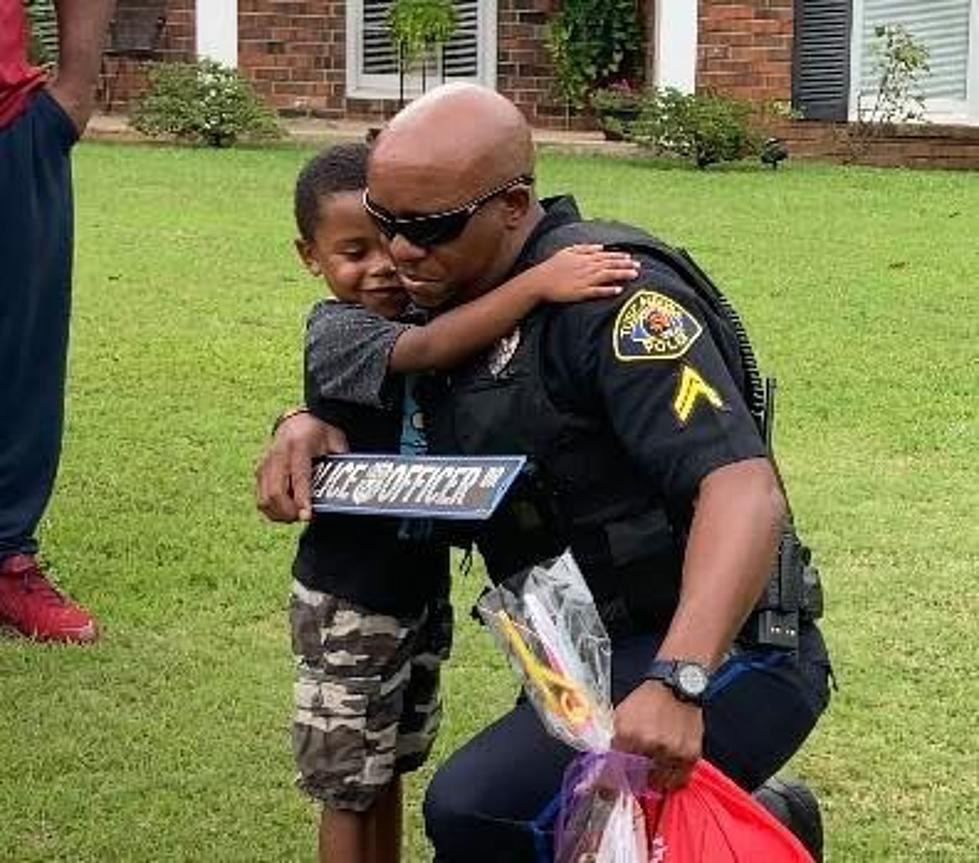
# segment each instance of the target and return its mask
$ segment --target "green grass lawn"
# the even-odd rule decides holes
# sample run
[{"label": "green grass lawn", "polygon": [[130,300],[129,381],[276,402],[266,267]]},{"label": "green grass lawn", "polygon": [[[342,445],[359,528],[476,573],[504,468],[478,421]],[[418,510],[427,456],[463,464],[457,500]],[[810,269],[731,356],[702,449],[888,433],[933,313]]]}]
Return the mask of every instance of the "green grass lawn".
[{"label": "green grass lawn", "polygon": [[[300,341],[305,310],[321,288],[301,271],[292,251],[291,186],[308,152],[289,148],[227,152],[85,144],[76,152],[77,261],[67,434],[58,490],[43,527],[44,552],[66,589],[97,612],[105,632],[100,645],[83,651],[0,640],[0,861],[311,861],[315,813],[293,788],[289,739],[291,664],[284,613],[295,530],[264,524],[252,507],[252,469],[274,415],[299,396]],[[778,451],[804,533],[817,551],[828,589],[828,633],[840,687],[829,712],[792,767],[822,795],[831,861],[973,861],[979,858],[979,685],[974,663],[979,629],[977,490],[979,176],[791,165],[775,174],[753,169],[700,173],[604,159],[546,154],[538,171],[545,192],[573,189],[587,213],[627,219],[689,248],[738,303],[766,367],[780,380]],[[490,641],[466,615],[480,579],[458,579],[458,637],[447,680],[447,721],[435,756],[442,757],[508,705],[516,688]],[[409,861],[427,859],[418,808],[426,772],[412,781],[408,820]]]}]

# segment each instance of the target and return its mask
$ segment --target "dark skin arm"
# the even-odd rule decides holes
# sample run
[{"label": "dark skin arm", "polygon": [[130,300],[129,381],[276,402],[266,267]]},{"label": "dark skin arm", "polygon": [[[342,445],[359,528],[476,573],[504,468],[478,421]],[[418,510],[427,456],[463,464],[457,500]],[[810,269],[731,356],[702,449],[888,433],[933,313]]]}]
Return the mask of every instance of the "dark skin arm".
[{"label": "dark skin arm", "polygon": [[349,448],[343,431],[320,420],[311,414],[302,411],[281,423],[256,469],[256,506],[269,520],[281,522],[308,521],[312,518],[311,487],[312,460],[320,456],[346,453]]},{"label": "dark skin arm", "polygon": [[50,93],[68,113],[80,135],[85,129],[95,105],[95,90],[106,33],[116,5],[116,0],[55,0],[59,37],[59,60],[56,77],[49,86]]},{"label": "dark skin arm", "polygon": [[[719,665],[763,589],[773,563],[786,506],[770,462],[757,458],[729,464],[712,472],[702,479],[685,556],[679,605],[657,656],[661,658],[695,660],[713,670]],[[704,728],[701,707],[679,701],[665,685],[649,680],[635,689],[615,710],[615,748],[649,756],[655,764],[650,780],[658,787],[669,789],[684,785],[701,753]]]},{"label": "dark skin arm", "polygon": [[396,373],[451,369],[489,347],[512,331],[523,318],[542,302],[572,302],[617,295],[621,290],[620,283],[632,280],[639,272],[638,266],[628,253],[604,251],[600,245],[580,245],[563,249],[547,260],[478,298],[438,316],[426,325],[409,328],[396,339],[389,361],[389,370]]}]

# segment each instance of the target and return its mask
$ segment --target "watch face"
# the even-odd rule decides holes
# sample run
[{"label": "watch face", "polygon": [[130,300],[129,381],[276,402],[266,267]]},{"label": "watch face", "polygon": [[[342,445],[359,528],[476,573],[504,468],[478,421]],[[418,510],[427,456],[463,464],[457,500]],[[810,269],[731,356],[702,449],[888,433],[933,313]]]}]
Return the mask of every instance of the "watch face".
[{"label": "watch face", "polygon": [[705,669],[696,664],[684,664],[677,669],[676,680],[679,688],[686,695],[697,698],[701,696],[706,691],[709,681]]}]

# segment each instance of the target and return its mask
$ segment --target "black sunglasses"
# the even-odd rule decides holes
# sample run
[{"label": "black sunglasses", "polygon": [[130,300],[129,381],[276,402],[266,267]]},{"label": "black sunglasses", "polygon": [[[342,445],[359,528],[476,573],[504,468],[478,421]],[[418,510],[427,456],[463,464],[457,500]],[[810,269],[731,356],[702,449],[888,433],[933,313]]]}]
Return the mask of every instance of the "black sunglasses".
[{"label": "black sunglasses", "polygon": [[442,212],[408,217],[397,217],[370,200],[367,189],[363,196],[363,206],[379,230],[390,241],[399,235],[412,245],[422,248],[428,248],[437,244],[450,242],[459,236],[475,213],[490,200],[519,185],[533,185],[534,177],[529,174],[522,174],[462,205]]}]

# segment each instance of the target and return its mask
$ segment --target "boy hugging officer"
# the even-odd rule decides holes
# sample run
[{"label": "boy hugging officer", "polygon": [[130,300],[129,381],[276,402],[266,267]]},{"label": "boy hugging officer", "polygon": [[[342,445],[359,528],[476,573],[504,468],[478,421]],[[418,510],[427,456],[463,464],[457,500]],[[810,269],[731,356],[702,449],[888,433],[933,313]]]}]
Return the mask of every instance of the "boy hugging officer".
[{"label": "boy hugging officer", "polygon": [[[318,838],[320,861],[393,861],[399,859],[401,839],[401,774],[419,768],[431,749],[440,722],[439,669],[449,650],[451,627],[447,546],[434,541],[428,521],[330,513],[318,515],[301,535],[294,563],[290,619],[297,673],[293,741],[301,788],[324,805]],[[368,149],[362,144],[336,146],[314,157],[300,173],[295,192],[298,253],[312,276],[324,279],[334,298],[317,302],[308,319],[305,364],[306,406],[287,412],[279,421],[305,410],[344,429],[351,449],[359,453],[425,454],[427,448],[415,391],[424,372],[450,368],[502,339],[540,302],[570,302],[615,294],[638,271],[630,256],[592,245],[569,248],[510,281],[497,292],[420,326],[412,318],[407,296],[379,232],[363,208]],[[440,484],[444,494],[456,494],[465,482],[457,476],[454,490]],[[328,464],[319,479],[331,482]]]}]

